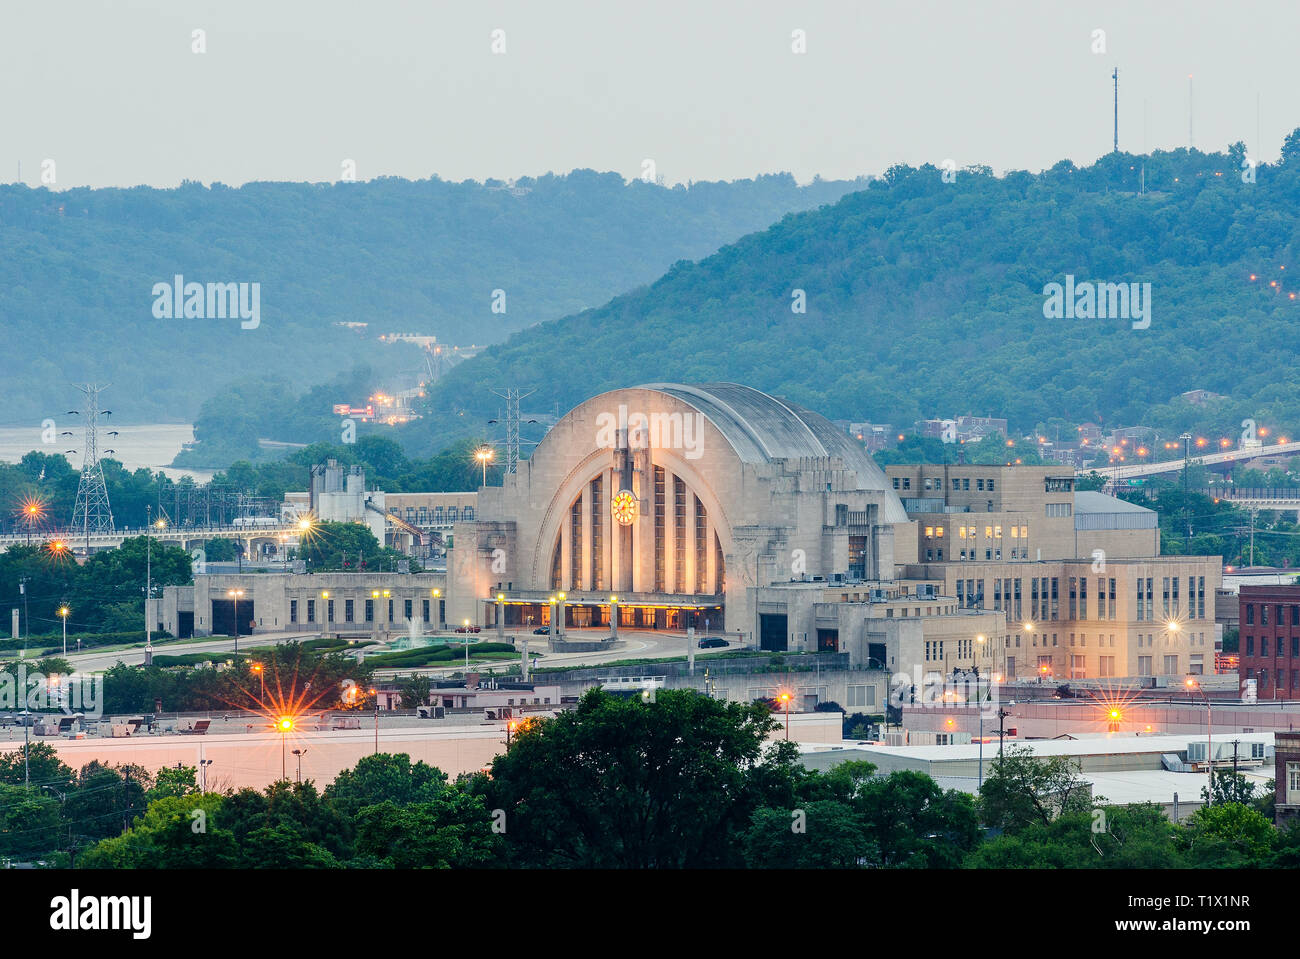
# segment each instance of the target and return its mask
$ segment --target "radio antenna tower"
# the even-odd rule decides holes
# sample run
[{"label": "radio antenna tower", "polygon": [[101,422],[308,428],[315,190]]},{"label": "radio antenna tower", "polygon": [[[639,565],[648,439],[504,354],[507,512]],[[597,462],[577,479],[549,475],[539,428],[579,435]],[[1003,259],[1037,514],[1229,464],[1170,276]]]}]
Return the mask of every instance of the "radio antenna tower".
[{"label": "radio antenna tower", "polygon": [[1113,148],[1115,153],[1119,153],[1118,146],[1118,69],[1114,67],[1112,75],[1114,83],[1114,133]]},{"label": "radio antenna tower", "polygon": [[537,391],[531,390],[522,393],[519,389],[508,388],[504,390],[492,390],[494,394],[506,400],[505,424],[506,428],[506,456],[505,473],[512,475],[517,474],[520,443],[519,435],[520,419],[520,400]]},{"label": "radio antenna tower", "polygon": [[[98,419],[100,415],[111,415],[111,411],[99,409],[99,394],[108,388],[91,384],[77,386],[85,396],[84,406],[80,413],[84,418],[85,432],[83,460],[73,518],[72,526],[83,533],[88,556],[90,551],[90,538],[92,534],[113,533],[115,528],[99,455],[98,440]],[[70,415],[78,415],[78,411],[68,411]]]}]

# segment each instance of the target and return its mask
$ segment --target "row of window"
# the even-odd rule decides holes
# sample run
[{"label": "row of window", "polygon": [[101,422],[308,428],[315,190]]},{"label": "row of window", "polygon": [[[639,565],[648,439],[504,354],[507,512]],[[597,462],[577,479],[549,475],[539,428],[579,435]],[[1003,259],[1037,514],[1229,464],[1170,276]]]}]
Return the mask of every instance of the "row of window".
[{"label": "row of window", "polygon": [[[289,619],[291,623],[305,622],[310,623],[317,622],[318,601],[314,599],[305,600],[306,620],[299,620],[299,601],[291,598]],[[354,599],[344,599],[343,604],[343,622],[354,622],[356,608]],[[323,600],[325,607],[326,622],[336,622],[336,599]],[[375,601],[367,598],[364,602],[364,622],[374,622]],[[401,600],[404,619],[413,618],[414,603],[412,599]],[[425,622],[430,621],[431,601],[425,598],[422,602],[422,617]],[[394,621],[395,605],[399,600],[388,599],[388,621]]]},{"label": "row of window", "polygon": [[[1137,648],[1153,648],[1156,644],[1156,634],[1144,634],[1138,633],[1137,638]],[[1045,648],[1049,646],[1047,633],[1032,633],[1028,645],[1034,647],[1041,646]],[[1115,647],[1115,634],[1098,634],[1096,638],[1098,647]],[[1206,646],[1207,640],[1204,633],[1189,635],[1188,645],[1193,648]],[[1077,648],[1086,648],[1088,644],[1086,633],[1079,633],[1077,639]],[[1050,647],[1058,647],[1058,634],[1050,633]],[[1076,647],[1076,634],[1070,633],[1068,637],[1070,647]],[[1004,648],[1012,648],[1012,636],[1004,637]],[[1014,637],[1014,648],[1021,648],[1021,637],[1017,633]],[[1172,645],[1172,637],[1166,635],[1164,646]]]},{"label": "row of window", "polygon": [[[1256,624],[1256,610],[1259,609],[1259,626],[1269,626],[1269,604],[1245,604],[1245,624],[1250,625]],[[1278,626],[1284,626],[1286,606],[1279,604],[1273,604],[1275,612],[1273,623]],[[1300,626],[1300,605],[1289,605],[1291,626]]]},{"label": "row of window", "polygon": [[[1248,634],[1245,638],[1245,645],[1244,656],[1255,656],[1255,637]],[[1261,636],[1259,640],[1259,657],[1268,657],[1270,648],[1269,637]],[[1290,640],[1290,656],[1296,658],[1300,658],[1300,637],[1292,636]],[[1273,645],[1275,650],[1274,655],[1279,658],[1285,656],[1286,643],[1284,637],[1277,637],[1277,641]]]},{"label": "row of window", "polygon": [[[1090,678],[1088,670],[1088,656],[1084,654],[1070,654],[1067,667],[1068,678],[1077,679]],[[1098,678],[1106,678],[1118,676],[1115,656],[1101,655],[1096,660]],[[1034,670],[1037,675],[1051,675],[1054,671],[1054,657],[1050,655],[1039,655]],[[1161,661],[1165,675],[1180,675],[1178,654],[1164,655]],[[1147,655],[1137,657],[1138,676],[1153,676],[1154,656]],[[1202,675],[1204,671],[1204,654],[1190,656],[1187,673],[1193,675]],[[1007,657],[1007,676],[1013,678],[1016,674],[1016,661],[1014,657]]]},{"label": "row of window", "polygon": [[[978,538],[979,527],[975,525],[968,526],[962,525],[957,528],[957,535],[959,539],[969,539],[974,540]],[[1003,525],[984,525],[984,539],[1003,539]],[[1007,528],[1007,537],[1011,539],[1028,539],[1028,527],[1013,525]],[[931,538],[942,538],[945,534],[945,526],[925,526],[924,535]]]},{"label": "row of window", "polygon": [[[951,491],[971,491],[971,478],[966,478],[951,478]],[[976,490],[990,492],[995,491],[995,478],[976,478]],[[942,490],[942,481],[937,477],[923,477],[923,489],[937,491]],[[892,481],[894,490],[911,490],[911,478],[894,476]]]},{"label": "row of window", "polygon": [[461,521],[469,522],[474,520],[474,507],[466,506],[462,510],[455,506],[447,507],[438,506],[431,508],[423,506],[419,507],[406,506],[404,519],[413,525],[422,525],[450,523]]}]

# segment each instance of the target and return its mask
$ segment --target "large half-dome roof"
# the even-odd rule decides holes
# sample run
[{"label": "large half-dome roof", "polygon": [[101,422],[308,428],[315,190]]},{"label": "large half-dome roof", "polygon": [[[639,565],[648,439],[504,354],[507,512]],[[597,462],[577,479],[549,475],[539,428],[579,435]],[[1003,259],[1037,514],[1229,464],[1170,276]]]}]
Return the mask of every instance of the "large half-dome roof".
[{"label": "large half-dome roof", "polygon": [[727,439],[743,462],[761,464],[780,459],[797,459],[803,457],[838,457],[857,474],[858,488],[886,492],[897,506],[898,519],[886,518],[887,522],[904,521],[905,515],[883,472],[863,447],[821,415],[747,386],[730,383],[685,384],[655,383],[638,387],[668,394],[700,411]]}]

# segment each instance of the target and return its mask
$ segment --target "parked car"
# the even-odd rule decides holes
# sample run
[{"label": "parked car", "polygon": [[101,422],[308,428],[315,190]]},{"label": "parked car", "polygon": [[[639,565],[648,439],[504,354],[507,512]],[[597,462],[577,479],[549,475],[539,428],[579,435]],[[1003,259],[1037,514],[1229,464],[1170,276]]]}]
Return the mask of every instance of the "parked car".
[{"label": "parked car", "polygon": [[533,635],[546,635],[550,633],[550,627],[541,626],[543,627],[538,627],[533,630]]},{"label": "parked car", "polygon": [[472,633],[476,634],[481,632],[481,627],[477,626],[470,626],[468,627],[462,626],[454,628],[456,633]]},{"label": "parked car", "polygon": [[726,639],[721,637],[706,637],[699,640],[697,644],[698,648],[717,648],[726,647],[728,644]]}]

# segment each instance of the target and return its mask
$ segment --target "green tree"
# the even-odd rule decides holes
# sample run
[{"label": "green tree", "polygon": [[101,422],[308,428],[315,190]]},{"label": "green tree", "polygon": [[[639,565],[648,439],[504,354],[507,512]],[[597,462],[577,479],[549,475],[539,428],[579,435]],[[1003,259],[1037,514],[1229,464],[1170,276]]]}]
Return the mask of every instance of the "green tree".
[{"label": "green tree", "polygon": [[776,788],[770,779],[790,778],[791,753],[777,750],[764,764],[765,735],[777,727],[766,706],[717,701],[690,691],[660,691],[652,702],[616,697],[597,689],[588,692],[574,709],[519,733],[509,750],[494,760],[487,792],[487,808],[504,809],[508,835],[507,854],[515,865],[609,867],[699,867],[738,862],[737,836],[747,828],[751,814]]},{"label": "green tree", "polygon": [[20,860],[47,855],[58,847],[62,833],[58,800],[47,790],[34,786],[30,788],[0,783],[0,857],[12,857]]},{"label": "green tree", "polygon": [[73,780],[74,772],[59,759],[57,752],[48,742],[29,742],[26,748],[26,765],[24,761],[24,748],[0,754],[0,783],[21,785],[28,781],[36,785],[50,785],[59,790],[65,790]]},{"label": "green tree", "polygon": [[1202,807],[1193,814],[1180,837],[1182,847],[1186,852],[1189,864],[1195,867],[1238,868],[1262,865],[1270,856],[1276,836],[1272,823],[1255,809],[1240,803],[1228,802]]},{"label": "green tree", "polygon": [[413,674],[400,681],[398,688],[400,695],[400,704],[403,709],[414,709],[419,706],[428,705],[433,686],[429,676],[422,674]]},{"label": "green tree", "polygon": [[437,799],[402,806],[390,801],[364,807],[357,813],[355,822],[357,833],[356,850],[359,855],[371,857],[382,865],[397,868],[481,868],[493,864],[497,859],[502,837],[493,832],[491,819],[481,797],[470,795],[457,788],[450,788]]},{"label": "green tree", "polygon": [[353,768],[341,771],[326,789],[324,795],[344,815],[354,817],[363,807],[390,802],[399,807],[441,799],[449,789],[445,773],[422,761],[412,763],[408,754],[379,753],[361,758]]},{"label": "green tree", "polygon": [[758,810],[743,838],[745,865],[750,868],[810,869],[815,868],[859,868],[879,862],[880,852],[870,836],[868,828],[850,805],[836,800],[818,800],[801,809],[785,810],[766,808]]},{"label": "green tree", "polygon": [[146,792],[146,798],[151,804],[155,801],[166,798],[190,796],[198,793],[197,776],[197,767],[183,766],[163,767],[155,774],[153,786]]},{"label": "green tree", "polygon": [[205,561],[214,562],[231,562],[236,560],[237,556],[233,539],[218,537],[206,541],[203,546]]},{"label": "green tree", "polygon": [[1035,823],[1047,825],[1061,813],[1088,809],[1090,802],[1090,785],[1080,777],[1077,762],[1067,757],[1037,757],[1029,746],[1007,746],[1000,758],[995,758],[980,791],[980,817],[986,825],[1013,833]]}]

